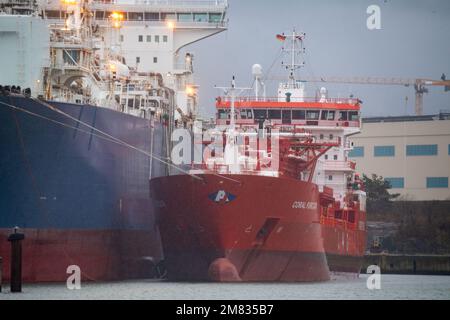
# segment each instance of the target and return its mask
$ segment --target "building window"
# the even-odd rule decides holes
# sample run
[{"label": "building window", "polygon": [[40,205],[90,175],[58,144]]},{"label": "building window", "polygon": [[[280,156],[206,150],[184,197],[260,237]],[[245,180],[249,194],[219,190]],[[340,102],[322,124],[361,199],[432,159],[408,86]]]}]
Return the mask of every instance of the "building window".
[{"label": "building window", "polygon": [[159,40],[159,35],[155,35],[155,37],[154,38],[156,43],[157,43],[161,42]]},{"label": "building window", "polygon": [[426,180],[426,184],[427,188],[448,188],[448,177],[427,177]]},{"label": "building window", "polygon": [[136,63],[140,63],[140,57],[136,57]]},{"label": "building window", "polygon": [[438,153],[438,146],[436,145],[407,145],[406,148],[406,155],[409,156],[424,156],[437,155]]},{"label": "building window", "polygon": [[120,35],[119,40],[120,42],[124,42],[124,35]]},{"label": "building window", "polygon": [[169,36],[165,35],[163,37],[163,42],[168,42],[168,37]]},{"label": "building window", "polygon": [[143,35],[139,35],[138,38],[138,42],[143,42]]},{"label": "building window", "polygon": [[147,35],[146,37],[146,41],[149,42],[151,42],[151,35]]},{"label": "building window", "polygon": [[349,152],[349,157],[355,158],[356,157],[364,157],[364,147],[354,147],[352,151]]},{"label": "building window", "polygon": [[153,60],[154,63],[157,63],[158,62],[158,58],[156,57],[154,57]]},{"label": "building window", "polygon": [[397,189],[403,189],[404,187],[404,178],[385,178],[384,180],[388,182],[390,186],[390,188]]},{"label": "building window", "polygon": [[377,157],[394,157],[395,155],[395,146],[375,146],[374,149],[374,156]]}]

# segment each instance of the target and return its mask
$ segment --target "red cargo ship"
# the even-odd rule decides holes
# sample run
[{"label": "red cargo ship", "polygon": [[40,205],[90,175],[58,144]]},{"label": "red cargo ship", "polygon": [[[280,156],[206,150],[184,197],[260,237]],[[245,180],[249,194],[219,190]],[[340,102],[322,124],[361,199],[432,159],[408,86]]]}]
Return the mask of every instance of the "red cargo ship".
[{"label": "red cargo ship", "polygon": [[261,68],[257,64],[253,68],[256,84],[255,97],[235,97],[237,89],[234,84],[227,91],[230,95],[216,99],[217,110],[216,129],[210,130],[209,136],[219,137],[214,142],[205,141],[204,161],[199,165],[192,165],[191,175],[176,175],[150,180],[150,192],[159,205],[157,211],[169,279],[183,281],[327,281],[334,272],[359,273],[365,248],[366,235],[365,216],[365,195],[360,181],[355,173],[355,164],[347,159],[351,146],[346,138],[360,131],[359,111],[361,102],[356,99],[330,99],[323,88],[317,98],[305,98],[304,83],[295,80],[294,73],[299,65],[295,60],[297,52],[302,49],[303,34],[295,33],[291,35],[277,35],[281,41],[291,40],[291,59],[289,82],[280,84],[277,98],[272,99],[258,96],[261,85]]}]

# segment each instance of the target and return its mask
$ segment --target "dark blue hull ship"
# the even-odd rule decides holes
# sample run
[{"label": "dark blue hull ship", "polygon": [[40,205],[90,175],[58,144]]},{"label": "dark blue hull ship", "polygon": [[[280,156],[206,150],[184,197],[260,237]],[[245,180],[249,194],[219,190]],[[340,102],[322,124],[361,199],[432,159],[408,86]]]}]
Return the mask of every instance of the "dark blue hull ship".
[{"label": "dark blue hull ship", "polygon": [[156,267],[162,256],[160,240],[148,187],[149,178],[167,175],[165,164],[150,157],[150,152],[160,159],[166,156],[165,143],[166,127],[159,121],[146,119],[105,108],[83,105],[41,101],[16,95],[0,96],[0,254],[4,261],[4,280],[9,276],[9,244],[6,238],[17,225],[25,234],[23,253],[23,277],[25,281],[61,281],[67,279],[67,267],[74,264],[80,267],[83,278],[93,280],[108,280],[151,277],[155,276]]}]

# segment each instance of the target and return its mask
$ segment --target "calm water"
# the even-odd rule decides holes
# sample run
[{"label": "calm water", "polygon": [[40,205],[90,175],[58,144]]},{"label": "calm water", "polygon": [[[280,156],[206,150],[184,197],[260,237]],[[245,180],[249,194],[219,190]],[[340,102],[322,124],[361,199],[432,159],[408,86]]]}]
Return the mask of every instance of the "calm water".
[{"label": "calm water", "polygon": [[368,290],[366,285],[367,275],[362,275],[359,279],[339,280],[334,280],[325,283],[297,284],[211,284],[155,282],[150,280],[107,283],[83,283],[81,290],[68,290],[65,285],[60,284],[42,285],[24,285],[22,294],[10,294],[8,286],[4,285],[3,291],[0,295],[0,300],[7,299],[139,299],[166,299],[170,300],[187,299],[199,300],[206,299],[218,300],[265,299],[287,300],[308,299],[450,299],[450,276],[422,276],[400,275],[383,275],[381,279],[381,290]]}]

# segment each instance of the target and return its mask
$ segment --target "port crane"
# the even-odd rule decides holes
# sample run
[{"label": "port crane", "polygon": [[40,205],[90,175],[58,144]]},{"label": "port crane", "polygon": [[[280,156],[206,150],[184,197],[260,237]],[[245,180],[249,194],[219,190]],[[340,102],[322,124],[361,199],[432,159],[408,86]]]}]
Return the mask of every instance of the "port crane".
[{"label": "port crane", "polygon": [[[367,85],[396,85],[408,87],[414,87],[415,91],[415,115],[423,115],[423,97],[424,93],[428,93],[428,86],[440,86],[444,87],[445,92],[450,91],[450,80],[447,80],[445,75],[443,74],[440,80],[434,80],[419,78],[416,79],[404,78],[369,77],[312,77],[304,76],[300,77],[299,81],[303,81],[315,83],[331,83]],[[271,80],[275,80],[272,77]]]},{"label": "port crane", "polygon": [[450,91],[450,80],[447,80],[445,75],[443,74],[440,80],[418,79],[393,78],[375,77],[303,77],[299,80],[304,81],[318,83],[333,83],[352,84],[375,85],[399,85],[407,87],[414,87],[415,91],[415,115],[423,115],[423,97],[424,93],[428,93],[428,86],[440,86],[444,87],[445,92]]}]

